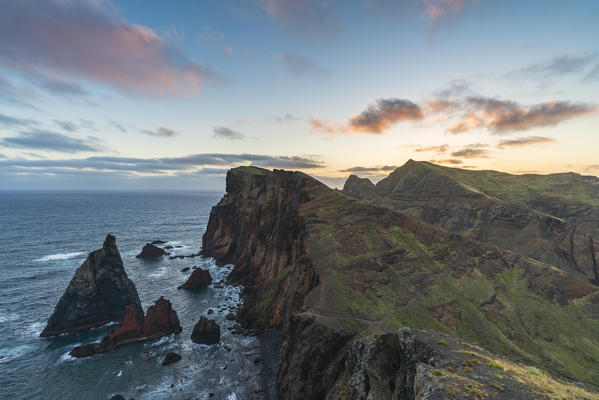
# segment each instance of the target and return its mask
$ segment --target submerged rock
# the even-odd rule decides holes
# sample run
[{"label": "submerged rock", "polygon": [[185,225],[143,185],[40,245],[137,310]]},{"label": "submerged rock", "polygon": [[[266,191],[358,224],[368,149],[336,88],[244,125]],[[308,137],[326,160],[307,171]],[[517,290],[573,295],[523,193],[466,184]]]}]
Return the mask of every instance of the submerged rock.
[{"label": "submerged rock", "polygon": [[127,307],[127,312],[121,321],[118,327],[113,330],[99,343],[93,343],[75,347],[70,353],[71,356],[79,358],[107,352],[114,350],[124,345],[155,339],[175,333],[180,333],[182,329],[176,312],[169,301],[160,296],[153,306],[148,307],[145,318],[136,308],[131,306]]},{"label": "submerged rock", "polygon": [[102,325],[112,321],[119,321],[125,314],[128,306],[139,312],[142,312],[140,300],[135,286],[126,274],[120,254],[116,245],[116,238],[109,234],[106,238],[101,249],[92,252],[76,271],[69,285],[57,304],[54,311],[40,336],[45,337],[84,330]]},{"label": "submerged rock", "polygon": [[137,255],[136,254],[136,258],[157,258],[162,256],[169,255],[168,254],[165,250],[154,245],[149,243],[146,243],[141,252]]},{"label": "submerged rock", "polygon": [[155,240],[151,242],[152,245],[163,244],[167,243],[166,241],[160,240]]},{"label": "submerged rock", "polygon": [[220,342],[220,326],[213,320],[209,319],[205,317],[201,317],[194,327],[191,337],[192,341],[199,344],[214,344]]},{"label": "submerged rock", "polygon": [[193,272],[184,284],[178,287],[178,289],[183,289],[192,290],[199,289],[211,283],[212,282],[212,278],[208,270],[204,270],[199,268],[193,271]]},{"label": "submerged rock", "polygon": [[165,357],[162,362],[162,365],[168,365],[176,362],[182,359],[181,355],[178,354],[173,352],[169,352]]}]

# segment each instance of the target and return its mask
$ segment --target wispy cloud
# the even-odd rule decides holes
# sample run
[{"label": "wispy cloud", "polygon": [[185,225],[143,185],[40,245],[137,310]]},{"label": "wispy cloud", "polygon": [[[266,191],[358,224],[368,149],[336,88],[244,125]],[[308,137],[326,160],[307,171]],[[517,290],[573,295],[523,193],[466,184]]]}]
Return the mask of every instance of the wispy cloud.
[{"label": "wispy cloud", "polygon": [[22,127],[36,125],[39,123],[37,121],[25,118],[21,118],[13,117],[0,113],[0,126]]},{"label": "wispy cloud", "polygon": [[550,78],[577,74],[582,76],[590,65],[593,65],[599,56],[595,51],[594,53],[588,53],[575,55],[571,54],[560,55],[548,60],[530,64],[522,68],[508,72],[505,76],[511,79],[529,79],[542,80]]},{"label": "wispy cloud", "polygon": [[178,133],[174,130],[163,127],[158,127],[157,129],[153,130],[141,130],[141,134],[142,133],[152,136],[159,137],[173,137],[178,135]]},{"label": "wispy cloud", "polygon": [[54,120],[54,123],[64,130],[68,131],[69,132],[73,132],[78,130],[78,125],[70,121],[56,120]]},{"label": "wispy cloud", "polygon": [[216,138],[222,138],[232,140],[239,140],[244,138],[243,134],[239,132],[223,126],[218,126],[220,127],[214,127],[213,131],[214,135],[212,135]]},{"label": "wispy cloud", "polygon": [[536,136],[532,136],[530,137],[524,137],[515,139],[507,140],[501,140],[497,146],[498,148],[513,147],[520,147],[541,144],[553,143],[557,141],[552,138],[548,137]]},{"label": "wispy cloud", "polygon": [[484,158],[488,157],[488,151],[487,149],[488,145],[479,143],[477,144],[470,144],[459,150],[451,153],[452,157],[464,158],[468,159],[475,158]]},{"label": "wispy cloud", "polygon": [[341,23],[334,7],[335,0],[257,0],[264,8],[267,14],[290,31],[304,35],[333,35],[337,33],[341,30]]},{"label": "wispy cloud", "polygon": [[430,159],[429,162],[436,164],[447,164],[458,165],[463,163],[463,161],[458,159]]},{"label": "wispy cloud", "polygon": [[99,139],[91,136],[85,139],[75,138],[51,131],[39,130],[30,130],[32,131],[22,132],[16,136],[0,138],[0,146],[33,150],[43,150],[66,153],[93,152],[98,152],[104,150]]},{"label": "wispy cloud", "polygon": [[597,106],[584,103],[574,103],[567,101],[550,101],[529,106],[524,106],[514,101],[479,96],[467,98],[454,108],[463,113],[458,117],[459,121],[447,127],[447,131],[451,133],[461,133],[480,128],[487,128],[491,133],[500,134],[527,130],[538,127],[556,126],[564,121],[572,119],[597,111]]},{"label": "wispy cloud", "polygon": [[448,144],[445,144],[438,146],[418,147],[413,150],[416,152],[429,152],[444,153],[448,151],[449,146]]},{"label": "wispy cloud", "polygon": [[173,95],[180,96],[194,96],[200,93],[203,83],[216,78],[215,74],[207,68],[191,60],[180,50],[163,39],[151,28],[126,22],[114,12],[112,6],[102,0],[90,1],[68,1],[46,0],[42,1],[0,1],[0,63],[6,67],[32,75],[34,80],[42,76],[51,76],[62,81],[61,85],[48,86],[54,90],[76,92],[82,90],[66,80],[66,76],[73,76],[105,83],[123,90],[151,96]]},{"label": "wispy cloud", "polygon": [[385,165],[385,166],[368,167],[364,167],[358,166],[345,169],[339,170],[339,172],[348,173],[374,173],[387,172],[392,171],[398,168],[398,166]]},{"label": "wispy cloud", "polygon": [[121,132],[122,133],[126,133],[127,131],[127,129],[121,124],[117,122],[112,120],[108,120],[108,122],[109,126]]},{"label": "wispy cloud", "polygon": [[286,71],[291,74],[299,77],[310,76],[326,76],[330,73],[327,69],[323,68],[314,62],[305,58],[305,57],[295,54],[287,53],[275,53],[274,55],[281,63]]},{"label": "wispy cloud", "polygon": [[286,123],[297,121],[300,119],[294,115],[289,113],[287,113],[281,116],[274,116],[268,117],[265,119],[269,122]]},{"label": "wispy cloud", "polygon": [[82,169],[109,172],[126,172],[134,174],[158,174],[191,173],[202,171],[206,169],[215,174],[217,168],[221,173],[232,167],[249,164],[267,168],[314,169],[325,167],[324,162],[314,157],[288,156],[274,156],[254,154],[239,154],[207,153],[205,154],[195,154],[182,157],[156,158],[144,158],[116,157],[108,156],[66,159],[44,159],[40,160],[10,159],[0,161],[0,169],[18,167],[23,173],[28,169],[52,169],[56,172]]},{"label": "wispy cloud", "polygon": [[440,21],[463,11],[465,7],[479,3],[481,0],[422,0],[424,7],[424,18],[428,20],[428,29],[433,30],[438,25]]}]

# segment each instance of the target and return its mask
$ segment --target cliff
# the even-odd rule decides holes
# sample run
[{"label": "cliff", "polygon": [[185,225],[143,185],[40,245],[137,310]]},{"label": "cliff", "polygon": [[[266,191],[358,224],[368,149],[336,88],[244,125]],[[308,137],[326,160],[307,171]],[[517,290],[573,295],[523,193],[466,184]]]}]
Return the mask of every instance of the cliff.
[{"label": "cliff", "polygon": [[55,336],[63,333],[76,332],[105,324],[114,321],[118,321],[125,315],[127,306],[131,305],[136,310],[142,313],[140,300],[135,286],[126,274],[120,254],[116,245],[116,238],[108,234],[101,249],[88,254],[87,258],[76,271],[69,285],[60,299],[48,321],[47,325],[41,334],[42,337]]},{"label": "cliff", "polygon": [[[212,210],[203,242],[203,253],[235,266],[230,278],[244,285],[244,306],[240,314],[243,324],[258,329],[282,328],[283,339],[278,387],[285,399],[308,398],[457,398],[488,394],[499,398],[531,398],[563,386],[569,390],[577,387],[547,378],[544,387],[537,387],[525,377],[527,369],[492,353],[546,369],[552,373],[591,384],[599,381],[599,339],[594,333],[599,325],[599,288],[583,276],[496,246],[469,239],[388,208],[358,201],[333,190],[303,173],[240,167],[227,173],[227,193]],[[490,373],[488,364],[501,366],[506,372],[501,379]],[[462,344],[460,337],[479,345]]]},{"label": "cliff", "polygon": [[[472,171],[443,167],[429,163],[410,160],[381,181],[367,193],[363,192],[358,196],[350,189],[342,192],[357,199],[366,199],[375,204],[410,215],[458,234],[480,241],[487,242],[552,265],[582,277],[595,284],[599,284],[599,249],[597,245],[599,232],[599,202],[596,197],[599,192],[599,179],[572,174],[534,175],[513,175],[492,171]],[[346,183],[353,181],[351,176]]]}]

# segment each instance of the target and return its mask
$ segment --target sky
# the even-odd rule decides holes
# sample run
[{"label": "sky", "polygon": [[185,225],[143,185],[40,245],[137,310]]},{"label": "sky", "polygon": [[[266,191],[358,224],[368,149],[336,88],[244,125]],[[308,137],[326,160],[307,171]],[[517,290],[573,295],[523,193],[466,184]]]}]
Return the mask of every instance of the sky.
[{"label": "sky", "polygon": [[0,190],[223,190],[226,171],[234,166],[247,165],[303,171],[334,187],[340,187],[350,173],[377,181],[410,159],[429,161],[447,166],[472,169],[491,169],[513,173],[550,173],[570,171],[599,176],[599,1],[427,0],[183,0],[175,1],[134,0],[1,0],[0,5]]}]

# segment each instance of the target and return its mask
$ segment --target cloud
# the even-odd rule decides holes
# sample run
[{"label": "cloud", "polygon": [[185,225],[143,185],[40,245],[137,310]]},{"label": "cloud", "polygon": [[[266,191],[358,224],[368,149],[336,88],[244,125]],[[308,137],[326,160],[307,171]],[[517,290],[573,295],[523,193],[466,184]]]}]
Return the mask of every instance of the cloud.
[{"label": "cloud", "polygon": [[24,126],[38,125],[38,122],[30,119],[12,117],[7,115],[3,114],[0,113],[0,126],[25,127]]},{"label": "cloud", "polygon": [[232,154],[212,153],[210,154],[195,154],[182,157],[154,158],[139,158],[104,156],[55,160],[49,159],[36,160],[12,159],[0,161],[0,170],[4,168],[17,168],[24,173],[28,170],[52,170],[57,173],[73,170],[88,170],[108,172],[124,172],[132,174],[153,174],[194,173],[206,170],[214,174],[216,168],[221,167],[219,171],[241,165],[251,165],[268,168],[307,169],[317,169],[325,166],[322,161],[314,157],[288,156],[275,156],[251,154]]},{"label": "cloud", "polygon": [[333,35],[338,33],[341,29],[341,25],[337,15],[334,9],[335,0],[258,0],[269,16],[292,32],[304,35]]},{"label": "cloud", "polygon": [[78,126],[74,123],[69,121],[55,120],[54,119],[54,123],[60,127],[64,130],[71,132],[78,130]]},{"label": "cloud", "polygon": [[457,117],[459,120],[446,128],[449,133],[462,133],[479,128],[485,128],[495,134],[502,134],[519,131],[523,131],[538,127],[555,126],[566,120],[573,119],[597,111],[597,106],[585,103],[574,103],[567,101],[549,101],[528,106],[521,105],[515,101],[477,96],[471,96],[459,101],[453,101],[449,109],[441,112],[447,113],[446,119]]},{"label": "cloud", "polygon": [[317,118],[310,118],[309,123],[313,132],[319,133],[323,133],[331,135],[338,133],[343,133],[349,130],[348,129],[347,125],[341,124],[328,122]]},{"label": "cloud", "polygon": [[532,136],[530,137],[525,137],[516,139],[508,140],[501,140],[497,146],[498,148],[513,147],[520,147],[538,144],[554,143],[556,140],[552,138],[548,137],[536,136]]},{"label": "cloud", "polygon": [[475,158],[486,158],[488,155],[488,150],[485,148],[489,145],[481,144],[472,144],[466,146],[462,149],[451,153],[451,157],[459,157],[468,159]]},{"label": "cloud", "polygon": [[424,118],[424,114],[419,105],[413,103],[409,100],[394,98],[389,99],[378,99],[365,110],[350,119],[349,126],[353,131],[368,133],[381,133],[400,121],[417,121]]},{"label": "cloud", "polygon": [[214,127],[213,131],[215,135],[212,135],[216,138],[223,138],[231,140],[239,140],[244,138],[244,135],[241,133],[233,130],[227,127],[221,126],[217,127]]},{"label": "cloud", "polygon": [[161,137],[173,137],[178,135],[178,133],[171,129],[170,129],[163,127],[159,127],[155,130],[141,130],[141,134],[142,133],[152,136]]},{"label": "cloud", "polygon": [[108,120],[108,125],[119,131],[122,133],[126,133],[127,131],[125,127],[117,122],[112,120]]},{"label": "cloud", "polygon": [[324,76],[329,75],[329,71],[321,67],[315,63],[299,55],[287,53],[276,53],[275,57],[280,61],[287,72],[293,75],[301,77],[308,76]]},{"label": "cloud", "polygon": [[[432,159],[428,161],[435,164],[451,164],[456,165],[461,164],[464,162],[462,160],[456,159]],[[463,167],[466,168],[468,167]]]},{"label": "cloud", "polygon": [[419,147],[413,150],[416,152],[432,152],[443,153],[447,152],[448,148],[448,144],[442,144],[444,145],[437,146]]},{"label": "cloud", "polygon": [[18,136],[0,138],[0,146],[15,148],[38,150],[44,150],[67,153],[90,152],[96,152],[104,150],[97,138],[91,137],[84,139],[75,138],[54,132],[41,130],[31,130],[33,131],[21,132]]},{"label": "cloud", "polygon": [[432,30],[437,26],[440,21],[460,12],[467,6],[471,4],[475,4],[480,2],[480,0],[422,0],[424,7],[423,17],[428,20],[428,29]]},{"label": "cloud", "polygon": [[103,0],[76,0],[70,1],[48,0],[0,1],[0,65],[28,74],[34,79],[50,76],[61,83],[47,84],[50,90],[78,92],[78,88],[65,79],[72,76],[104,83],[125,91],[152,96],[194,96],[199,94],[205,81],[217,78],[216,74],[205,67],[191,60],[178,48],[167,42],[149,27],[128,23],[118,16],[111,5]]},{"label": "cloud", "polygon": [[89,94],[86,90],[82,88],[79,84],[65,77],[50,73],[26,66],[22,66],[22,70],[29,79],[32,82],[37,86],[45,90],[49,93],[65,97],[81,96],[85,96]]},{"label": "cloud", "polygon": [[515,79],[546,79],[552,77],[564,76],[578,73],[581,74],[597,59],[598,53],[587,53],[578,55],[561,55],[545,61],[531,64],[527,66],[507,73],[505,77]]},{"label": "cloud", "polygon": [[301,118],[299,118],[289,113],[287,113],[282,116],[276,116],[268,117],[265,119],[269,122],[287,123],[297,121]]},{"label": "cloud", "polygon": [[394,166],[386,165],[385,166],[369,167],[364,167],[358,166],[345,169],[341,170],[339,170],[339,172],[350,173],[365,173],[386,172],[393,171],[398,168],[398,166]]}]

